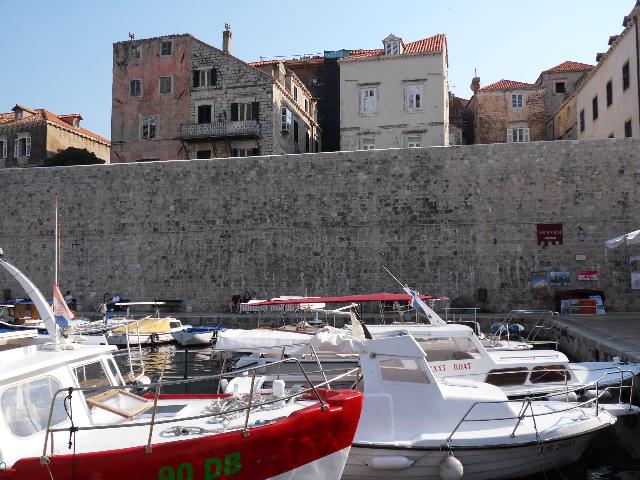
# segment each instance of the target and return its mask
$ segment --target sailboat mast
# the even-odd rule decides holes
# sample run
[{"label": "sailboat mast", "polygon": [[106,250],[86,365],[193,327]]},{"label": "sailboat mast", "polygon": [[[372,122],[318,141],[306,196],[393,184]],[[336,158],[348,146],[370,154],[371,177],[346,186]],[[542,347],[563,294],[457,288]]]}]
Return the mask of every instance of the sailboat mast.
[{"label": "sailboat mast", "polygon": [[56,195],[55,202],[55,275],[54,284],[58,286],[59,272],[59,236],[58,213],[58,200]]}]

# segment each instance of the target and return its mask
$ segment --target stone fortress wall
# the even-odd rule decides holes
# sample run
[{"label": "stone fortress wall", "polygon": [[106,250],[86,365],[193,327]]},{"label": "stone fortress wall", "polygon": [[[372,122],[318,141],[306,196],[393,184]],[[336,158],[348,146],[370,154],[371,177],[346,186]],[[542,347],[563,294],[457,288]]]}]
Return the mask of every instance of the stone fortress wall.
[{"label": "stone fortress wall", "polygon": [[[640,227],[639,142],[629,139],[597,141],[567,141],[403,149],[278,156],[67,167],[0,170],[5,209],[0,219],[0,244],[8,260],[29,275],[44,292],[50,292],[54,267],[54,202],[57,194],[61,218],[61,289],[72,289],[82,308],[90,309],[101,300],[103,293],[116,291],[129,300],[182,299],[188,311],[226,311],[232,294],[255,291],[261,299],[283,295],[322,295],[400,290],[381,265],[423,293],[470,297],[487,310],[503,312],[513,308],[549,308],[551,300],[534,300],[530,277],[534,271],[571,271],[571,285],[552,289],[594,288],[605,291],[607,310],[640,311],[640,291],[631,290],[629,256],[640,255],[640,245],[605,252],[604,240]],[[563,245],[537,245],[537,223],[563,223]],[[24,293],[5,271],[0,271],[0,289],[10,288],[15,297]],[[599,281],[576,281],[576,271],[598,270]],[[478,289],[486,289],[486,301],[478,302]]]}]

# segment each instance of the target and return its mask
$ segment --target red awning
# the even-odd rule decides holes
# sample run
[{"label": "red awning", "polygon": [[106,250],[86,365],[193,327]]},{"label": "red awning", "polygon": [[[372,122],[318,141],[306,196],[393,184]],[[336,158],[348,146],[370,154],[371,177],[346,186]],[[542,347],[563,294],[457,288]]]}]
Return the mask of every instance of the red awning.
[{"label": "red awning", "polygon": [[[355,295],[329,297],[312,297],[283,300],[272,300],[252,303],[252,306],[283,305],[290,304],[339,303],[355,303],[381,301],[390,302],[398,301],[399,302],[409,302],[413,299],[410,295],[404,294],[378,293],[373,294]],[[446,300],[448,297],[442,297],[426,295],[419,295],[419,299],[426,300],[430,299],[435,300]]]}]

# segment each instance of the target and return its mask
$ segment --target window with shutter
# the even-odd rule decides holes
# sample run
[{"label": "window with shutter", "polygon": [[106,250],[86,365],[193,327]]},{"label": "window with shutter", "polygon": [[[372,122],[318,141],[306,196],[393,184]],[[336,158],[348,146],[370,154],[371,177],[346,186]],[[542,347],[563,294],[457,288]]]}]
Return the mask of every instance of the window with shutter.
[{"label": "window with shutter", "polygon": [[239,112],[238,103],[231,103],[231,121],[238,121],[239,116]]},{"label": "window with shutter", "polygon": [[193,86],[194,88],[198,88],[200,85],[200,74],[199,70],[194,70],[193,73]]},{"label": "window with shutter", "polygon": [[25,156],[29,157],[31,152],[31,138],[30,136],[25,138]]},{"label": "window with shutter", "polygon": [[200,124],[211,123],[212,119],[212,106],[210,105],[199,105],[198,108],[198,123]]},{"label": "window with shutter", "polygon": [[214,86],[217,85],[217,70],[214,68],[213,67],[210,71],[210,85]]},{"label": "window with shutter", "polygon": [[252,119],[258,121],[259,121],[259,111],[260,103],[258,102],[252,102]]},{"label": "window with shutter", "polygon": [[294,134],[294,142],[297,143],[298,143],[299,137],[299,127],[298,122],[294,120],[293,122]]},{"label": "window with shutter", "polygon": [[0,155],[2,155],[2,157],[0,158],[6,159],[7,157],[7,141],[6,137],[2,137],[4,138],[0,138]]},{"label": "window with shutter", "polygon": [[423,97],[422,92],[423,89],[422,84],[407,84],[406,87],[406,99],[407,111],[412,112],[423,110],[422,97]]},{"label": "window with shutter", "polygon": [[507,143],[512,143],[513,141],[513,129],[507,129]]},{"label": "window with shutter", "polygon": [[376,113],[378,108],[377,105],[377,88],[368,87],[360,89],[361,95],[361,113],[366,114]]},{"label": "window with shutter", "polygon": [[14,158],[18,158],[20,156],[19,143],[19,137],[16,136],[14,142]]}]

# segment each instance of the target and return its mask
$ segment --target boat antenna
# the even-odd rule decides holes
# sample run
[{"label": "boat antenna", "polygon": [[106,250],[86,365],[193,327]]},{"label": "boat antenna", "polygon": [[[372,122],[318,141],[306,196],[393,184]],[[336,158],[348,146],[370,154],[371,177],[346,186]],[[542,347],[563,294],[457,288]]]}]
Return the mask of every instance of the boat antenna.
[{"label": "boat antenna", "polygon": [[403,288],[408,288],[408,285],[405,285],[400,282],[395,276],[385,265],[381,265],[384,270]]}]

